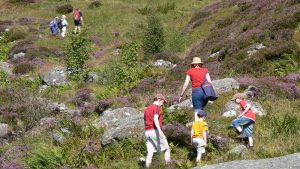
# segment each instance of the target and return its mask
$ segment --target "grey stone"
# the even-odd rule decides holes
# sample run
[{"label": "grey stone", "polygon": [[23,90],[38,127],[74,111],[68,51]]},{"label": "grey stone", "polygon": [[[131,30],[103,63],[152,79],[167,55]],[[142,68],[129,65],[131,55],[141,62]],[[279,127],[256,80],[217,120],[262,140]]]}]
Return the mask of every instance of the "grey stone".
[{"label": "grey stone", "polygon": [[102,141],[101,142],[103,146],[106,146],[110,144],[126,138],[135,137],[139,137],[143,136],[144,130],[144,115],[142,114],[138,114],[140,115],[134,115],[121,120],[115,123],[114,123],[113,127],[112,127],[105,131],[102,137]]},{"label": "grey stone", "polygon": [[[225,104],[225,111],[226,112],[222,113],[222,116],[226,117],[230,117],[239,115],[241,112],[239,104],[236,103],[232,101],[230,101]],[[248,104],[250,104],[252,109],[255,114],[261,116],[265,116],[267,114],[262,107],[260,103],[256,102],[252,102],[251,100],[246,100]]]},{"label": "grey stone", "polygon": [[65,104],[64,103],[60,103],[54,102],[55,103],[51,103],[49,106],[49,108],[51,111],[61,113],[66,112],[67,108]]},{"label": "grey stone", "polygon": [[65,142],[65,137],[63,136],[64,135],[59,132],[53,132],[55,133],[51,133],[53,139],[56,144],[61,145]]},{"label": "grey stone", "polygon": [[160,60],[156,60],[153,65],[157,67],[171,67],[172,65],[173,64],[169,61],[164,61],[166,60],[158,59]]},{"label": "grey stone", "polygon": [[255,160],[239,160],[228,162],[218,164],[208,165],[201,167],[195,167],[192,169],[242,169],[240,168],[247,169],[299,169],[300,167],[300,162],[299,164],[300,158],[300,153],[293,153],[295,154],[290,154],[285,156],[272,158]]},{"label": "grey stone", "polygon": [[234,148],[227,152],[227,154],[232,155],[237,155],[244,159],[245,159],[247,158],[248,150],[246,146],[244,145],[240,145],[235,147]]},{"label": "grey stone", "polygon": [[113,50],[113,55],[117,56],[118,54],[119,56],[122,50],[118,48]]},{"label": "grey stone", "polygon": [[265,46],[261,43],[257,44],[255,44],[251,46],[247,52],[248,56],[250,56],[256,53],[260,50],[264,48],[266,48],[266,46]]},{"label": "grey stone", "polygon": [[9,125],[8,124],[0,123],[0,137],[4,137],[5,136],[11,132],[10,129]]},{"label": "grey stone", "polygon": [[177,104],[173,105],[171,105],[171,106],[167,108],[167,112],[175,112],[176,110],[180,110],[182,108],[193,108],[192,102],[191,99],[187,99]]},{"label": "grey stone", "polygon": [[87,81],[90,82],[97,82],[99,78],[98,74],[95,72],[89,72],[88,74]]},{"label": "grey stone", "polygon": [[213,58],[218,57],[224,55],[225,50],[223,49],[219,51],[208,56],[209,58]]},{"label": "grey stone", "polygon": [[12,69],[12,65],[6,62],[0,62],[0,71],[4,72],[5,73],[9,76],[13,76]]},{"label": "grey stone", "polygon": [[68,81],[67,77],[66,68],[60,67],[56,67],[52,69],[45,74],[41,76],[42,79],[47,85],[52,86],[58,86],[66,84]]},{"label": "grey stone", "polygon": [[109,109],[105,111],[101,114],[100,118],[93,121],[92,124],[94,127],[98,128],[102,128],[102,127],[106,128],[110,128],[111,127],[117,122],[120,120],[123,121],[128,117],[144,114],[142,112],[134,108],[128,107],[122,107],[124,108],[119,108],[112,110],[113,109]]},{"label": "grey stone", "polygon": [[216,92],[216,93],[220,94],[228,92],[231,92],[239,89],[240,83],[234,79],[232,78],[223,78],[225,79],[221,79],[212,81],[213,86]]},{"label": "grey stone", "polygon": [[23,59],[24,58],[26,54],[22,52],[20,52],[18,53],[13,55],[13,59],[15,60],[19,59]]}]

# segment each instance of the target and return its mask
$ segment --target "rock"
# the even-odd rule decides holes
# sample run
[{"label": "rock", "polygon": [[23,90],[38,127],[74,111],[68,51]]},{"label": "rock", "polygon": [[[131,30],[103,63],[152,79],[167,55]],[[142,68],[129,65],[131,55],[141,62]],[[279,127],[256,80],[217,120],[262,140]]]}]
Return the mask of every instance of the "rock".
[{"label": "rock", "polygon": [[13,76],[12,69],[12,65],[6,62],[0,62],[0,71],[4,72],[5,73],[9,76]]},{"label": "rock", "polygon": [[225,50],[223,49],[219,51],[208,56],[210,58],[212,58],[219,57],[225,54]]},{"label": "rock", "polygon": [[[226,112],[222,113],[222,116],[226,117],[230,117],[239,115],[241,113],[239,104],[236,103],[232,101],[230,101],[226,103],[225,107],[225,111]],[[267,115],[266,114],[266,113],[262,107],[260,103],[256,102],[252,102],[251,100],[246,100],[248,104],[250,104],[252,108],[252,109],[256,115],[263,116]]]},{"label": "rock", "polygon": [[300,153],[293,153],[295,154],[291,154],[284,156],[280,157],[263,159],[255,160],[239,160],[228,162],[217,164],[211,165],[207,165],[200,168],[201,167],[195,167],[192,169],[241,169],[239,168],[248,169],[299,169],[300,167],[300,162],[299,164],[300,158]]},{"label": "rock", "polygon": [[133,115],[125,118],[119,121],[115,122],[113,126],[104,132],[101,143],[102,143],[103,146],[106,146],[110,144],[126,138],[133,137],[139,137],[143,136],[144,132],[144,115],[142,114],[136,114],[138,115]]},{"label": "rock", "polygon": [[257,44],[255,44],[251,46],[247,52],[248,56],[250,56],[256,53],[261,49],[266,48],[266,46],[265,46],[261,43]]},{"label": "rock", "polygon": [[60,145],[64,144],[65,140],[65,139],[64,135],[59,132],[53,132],[55,133],[51,133],[53,140],[55,144]]},{"label": "rock", "polygon": [[101,127],[108,128],[109,128],[113,126],[116,122],[120,121],[124,121],[127,117],[131,117],[137,115],[142,115],[144,114],[140,111],[134,108],[128,107],[122,107],[124,108],[113,109],[115,110],[109,109],[107,110],[102,113],[99,119],[93,121],[92,125],[97,128],[103,128]]},{"label": "rock", "polygon": [[174,112],[179,109],[184,108],[193,108],[192,101],[191,99],[186,99],[188,100],[185,100],[177,104],[173,105],[171,105],[171,106],[167,108],[167,112]]},{"label": "rock", "polygon": [[8,124],[0,123],[0,138],[3,137],[4,137],[10,133],[11,132],[10,128]]},{"label": "rock", "polygon": [[120,55],[120,54],[122,50],[118,48],[113,50],[113,55],[117,56]]},{"label": "rock", "polygon": [[60,67],[56,67],[47,72],[43,75],[41,76],[42,80],[48,85],[51,86],[58,86],[66,84],[68,81],[67,77],[66,68]]},{"label": "rock", "polygon": [[13,55],[13,59],[15,60],[20,59],[24,59],[26,54],[24,52],[20,52],[18,53]]},{"label": "rock", "polygon": [[237,155],[244,159],[245,159],[247,158],[248,150],[246,146],[244,145],[240,145],[236,147],[235,147],[229,151],[228,150],[227,154],[232,155]]},{"label": "rock", "polygon": [[232,78],[223,78],[225,79],[216,80],[212,81],[212,83],[216,92],[216,93],[221,94],[227,92],[231,92],[239,89],[239,84],[240,86],[239,82]]},{"label": "rock", "polygon": [[86,81],[91,82],[97,82],[99,78],[98,74],[95,72],[89,72],[87,76],[87,77]]},{"label": "rock", "polygon": [[51,104],[50,103],[49,108],[52,112],[61,113],[65,112],[67,109],[66,105],[63,103],[59,103],[55,102]]},{"label": "rock", "polygon": [[161,59],[157,60],[156,60],[153,65],[157,67],[171,67],[172,65],[173,64],[169,61],[165,61]]}]

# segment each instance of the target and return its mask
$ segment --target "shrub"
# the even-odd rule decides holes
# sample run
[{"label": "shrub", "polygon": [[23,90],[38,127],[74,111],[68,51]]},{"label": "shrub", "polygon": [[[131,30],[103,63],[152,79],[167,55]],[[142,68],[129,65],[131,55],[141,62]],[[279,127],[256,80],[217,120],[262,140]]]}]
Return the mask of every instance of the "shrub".
[{"label": "shrub", "polygon": [[102,4],[99,0],[95,0],[92,2],[91,3],[88,7],[90,9],[98,8],[103,5]]},{"label": "shrub", "polygon": [[157,11],[161,13],[166,14],[171,10],[173,10],[177,7],[176,6],[175,2],[170,3],[168,2],[164,4],[157,7]]},{"label": "shrub", "polygon": [[8,32],[7,37],[7,41],[10,42],[17,40],[24,39],[27,35],[28,34],[24,31],[19,29],[12,29]]},{"label": "shrub", "polygon": [[172,34],[171,38],[167,46],[168,50],[174,52],[181,52],[185,50],[187,44],[187,40],[185,36],[182,33],[178,32],[174,32],[176,33]]},{"label": "shrub", "polygon": [[36,147],[36,149],[30,153],[26,160],[29,167],[35,169],[47,168],[48,169],[56,169],[63,165],[64,161],[64,158],[63,153],[61,148],[47,145],[35,145]]},{"label": "shrub", "polygon": [[283,54],[283,58],[277,60],[273,62],[274,68],[274,72],[278,75],[282,76],[286,75],[291,72],[295,72],[299,71],[298,64],[297,66],[297,61],[293,55],[289,54]]},{"label": "shrub", "polygon": [[3,61],[7,59],[9,52],[12,47],[12,43],[8,42],[8,32],[6,32],[1,36],[0,37],[0,61]]},{"label": "shrub", "polygon": [[152,13],[153,9],[150,7],[146,5],[146,6],[142,8],[138,8],[138,13],[139,13],[143,15],[147,15]]},{"label": "shrub", "polygon": [[144,34],[143,43],[143,47],[145,56],[148,56],[157,53],[161,52],[165,44],[163,28],[158,17],[154,15],[152,15],[148,17],[147,23],[147,27]]},{"label": "shrub", "polygon": [[275,137],[279,135],[277,134],[282,134],[286,136],[290,136],[298,133],[300,129],[300,119],[296,118],[298,117],[294,115],[289,114],[291,113],[286,113],[283,119],[279,119],[278,117],[271,117],[271,119],[270,123],[272,127],[275,130],[272,130]]},{"label": "shrub", "polygon": [[123,62],[126,66],[131,67],[135,66],[138,59],[139,50],[140,48],[138,44],[134,43],[129,43],[131,44],[126,44],[122,46],[122,64]]},{"label": "shrub", "polygon": [[90,45],[89,41],[85,38],[85,35],[86,34],[82,33],[78,35],[71,35],[70,38],[70,42],[65,47],[65,51],[66,57],[65,62],[67,66],[68,70],[70,70],[71,71],[70,76],[71,79],[76,80],[83,80],[86,78],[88,71],[86,67],[85,63],[89,58]]},{"label": "shrub", "polygon": [[72,12],[73,10],[73,6],[70,4],[66,4],[59,6],[56,8],[56,12],[60,14],[67,14]]},{"label": "shrub", "polygon": [[35,66],[29,62],[22,62],[22,63],[15,65],[13,69],[13,73],[19,75],[25,74],[30,72],[34,70],[35,68]]},{"label": "shrub", "polygon": [[76,92],[76,96],[72,99],[72,102],[78,106],[83,106],[84,104],[84,102],[88,102],[92,100],[91,94],[92,92],[92,90],[87,88],[82,88],[84,89],[81,89]]},{"label": "shrub", "polygon": [[0,87],[4,87],[2,86],[6,87],[9,83],[9,79],[8,81],[7,76],[5,72],[0,71]]}]

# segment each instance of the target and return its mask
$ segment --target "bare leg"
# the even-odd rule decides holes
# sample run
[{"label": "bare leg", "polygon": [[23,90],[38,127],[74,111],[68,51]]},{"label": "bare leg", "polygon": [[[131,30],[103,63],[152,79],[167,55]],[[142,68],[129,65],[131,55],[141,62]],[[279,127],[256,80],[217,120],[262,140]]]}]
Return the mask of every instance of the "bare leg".
[{"label": "bare leg", "polygon": [[250,148],[251,147],[253,147],[253,137],[251,136],[249,137],[248,138]]},{"label": "bare leg", "polygon": [[146,159],[146,167],[149,168],[151,164],[153,155],[155,153],[151,152],[148,152]]},{"label": "bare leg", "polygon": [[165,161],[167,165],[169,163],[171,159],[170,148],[168,148],[165,152]]},{"label": "bare leg", "polygon": [[203,153],[197,153],[196,162],[200,162],[201,158],[201,154]]},{"label": "bare leg", "polygon": [[242,130],[241,126],[237,126],[236,128],[241,134]]}]

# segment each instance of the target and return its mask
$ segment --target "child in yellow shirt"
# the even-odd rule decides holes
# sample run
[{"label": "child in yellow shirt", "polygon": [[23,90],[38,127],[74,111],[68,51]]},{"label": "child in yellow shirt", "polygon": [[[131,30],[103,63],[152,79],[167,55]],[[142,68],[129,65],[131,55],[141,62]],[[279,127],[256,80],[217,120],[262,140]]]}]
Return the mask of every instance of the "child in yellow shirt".
[{"label": "child in yellow shirt", "polygon": [[207,145],[207,138],[208,128],[208,124],[204,121],[207,115],[207,114],[205,111],[201,110],[197,112],[198,119],[193,123],[191,131],[191,142],[193,146],[197,149],[197,153],[196,162],[199,163],[201,159],[201,154],[204,153],[205,153],[205,148]]}]

